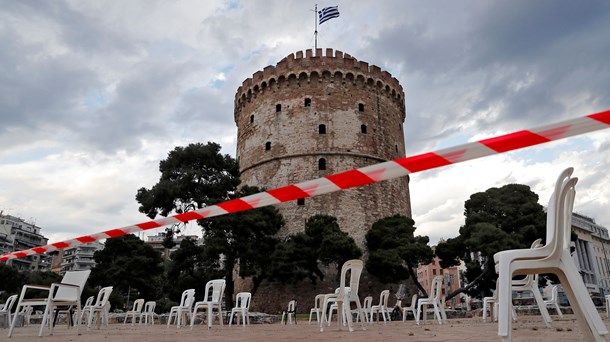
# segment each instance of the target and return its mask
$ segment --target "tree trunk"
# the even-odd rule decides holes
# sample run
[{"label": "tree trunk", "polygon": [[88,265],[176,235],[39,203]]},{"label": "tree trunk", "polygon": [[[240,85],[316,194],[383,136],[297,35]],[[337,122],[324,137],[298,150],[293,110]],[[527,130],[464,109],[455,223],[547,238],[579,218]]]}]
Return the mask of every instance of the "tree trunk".
[{"label": "tree trunk", "polygon": [[428,297],[427,291],[424,289],[417,279],[417,276],[413,270],[413,266],[412,268],[408,263],[407,265],[408,271],[410,275],[410,276],[418,289],[423,295],[423,296]]},{"label": "tree trunk", "polygon": [[235,259],[227,257],[225,260],[225,279],[226,283],[225,292],[225,302],[227,310],[230,310],[234,305],[233,301],[234,287],[233,270],[235,263]]},{"label": "tree trunk", "polygon": [[490,269],[487,263],[486,262],[486,266],[483,272],[478,276],[471,282],[464,287],[456,289],[455,291],[448,293],[445,299],[446,302],[460,293],[463,293],[467,291],[471,288],[479,283],[481,279],[487,275]]}]

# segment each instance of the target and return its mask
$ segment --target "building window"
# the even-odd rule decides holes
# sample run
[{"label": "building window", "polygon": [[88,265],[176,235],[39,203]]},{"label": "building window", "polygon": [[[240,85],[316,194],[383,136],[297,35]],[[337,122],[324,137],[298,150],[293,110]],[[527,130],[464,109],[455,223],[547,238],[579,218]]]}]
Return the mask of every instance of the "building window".
[{"label": "building window", "polygon": [[276,104],[276,112],[281,112],[281,106],[282,108],[281,104]]},{"label": "building window", "polygon": [[320,124],[319,127],[319,134],[326,134],[326,128],[325,124]]},{"label": "building window", "polygon": [[365,125],[361,125],[361,133],[366,134],[367,132],[367,126]]},{"label": "building window", "polygon": [[399,146],[395,145],[395,151],[398,152],[398,147]]},{"label": "building window", "polygon": [[254,115],[251,115],[250,118],[250,123],[253,123],[254,121]]},{"label": "building window", "polygon": [[318,169],[321,170],[326,170],[326,162],[325,158],[320,158],[318,162]]},{"label": "building window", "polygon": [[359,103],[358,106],[360,112],[364,112],[364,105],[363,103]]},{"label": "building window", "polygon": [[299,198],[301,199],[297,199],[297,205],[301,206],[305,205],[305,199],[303,198]]},{"label": "building window", "polygon": [[304,102],[304,106],[307,107],[311,107],[311,99],[309,98],[305,98]]},{"label": "building window", "polygon": [[271,142],[266,142],[265,145],[265,150],[268,151],[271,149]]}]

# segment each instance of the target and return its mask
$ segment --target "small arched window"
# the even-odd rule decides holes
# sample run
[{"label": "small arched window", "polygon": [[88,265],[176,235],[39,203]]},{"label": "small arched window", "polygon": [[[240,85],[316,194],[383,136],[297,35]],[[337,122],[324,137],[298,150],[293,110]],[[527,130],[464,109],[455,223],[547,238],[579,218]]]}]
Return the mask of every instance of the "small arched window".
[{"label": "small arched window", "polygon": [[254,121],[254,115],[251,115],[250,118],[250,123],[253,123]]},{"label": "small arched window", "polygon": [[359,103],[358,106],[360,112],[364,112],[364,105],[363,103]]},{"label": "small arched window", "polygon": [[367,126],[363,124],[362,126],[361,124],[361,133],[366,134],[367,132]]},{"label": "small arched window", "polygon": [[301,199],[297,199],[297,205],[301,206],[305,205],[305,199],[303,198],[299,198]]},{"label": "small arched window", "polygon": [[399,146],[395,145],[395,151],[398,152],[398,147]]},{"label": "small arched window", "polygon": [[266,142],[265,145],[265,150],[268,151],[271,149],[271,142]]},{"label": "small arched window", "polygon": [[321,170],[326,170],[326,162],[325,158],[320,158],[318,162],[318,169]]},{"label": "small arched window", "polygon": [[276,112],[281,112],[282,109],[282,105],[280,104],[276,104]]},{"label": "small arched window", "polygon": [[311,98],[305,98],[304,103],[304,107],[311,107]]},{"label": "small arched window", "polygon": [[325,124],[320,124],[319,127],[319,134],[326,134],[326,128]]}]

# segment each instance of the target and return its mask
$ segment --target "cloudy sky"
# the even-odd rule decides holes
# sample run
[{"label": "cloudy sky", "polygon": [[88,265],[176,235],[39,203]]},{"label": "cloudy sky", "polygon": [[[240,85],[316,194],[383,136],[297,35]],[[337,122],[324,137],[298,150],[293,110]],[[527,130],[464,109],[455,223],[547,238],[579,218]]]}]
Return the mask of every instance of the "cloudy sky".
[{"label": "cloudy sky", "polygon": [[[151,187],[159,179],[158,164],[174,147],[196,142],[216,141],[223,146],[223,152],[235,156],[236,128],[233,119],[233,99],[238,86],[256,71],[275,63],[291,53],[313,47],[314,2],[277,0],[243,1],[0,1],[0,211],[37,223],[52,242],[146,221],[134,198],[138,187]],[[341,16],[320,26],[318,47],[337,49],[387,70],[400,81],[406,92],[405,142],[409,156],[501,134],[534,127],[610,109],[610,1],[525,0],[503,1],[351,1],[318,2],[319,8],[338,4]],[[413,215],[420,235],[429,235],[432,242],[455,236],[464,219],[462,206],[472,193],[515,182],[530,185],[546,205],[555,178],[564,167],[573,166],[579,179],[575,209],[610,229],[610,129],[515,152],[412,175],[411,192]],[[192,225],[189,234],[199,230]]]}]

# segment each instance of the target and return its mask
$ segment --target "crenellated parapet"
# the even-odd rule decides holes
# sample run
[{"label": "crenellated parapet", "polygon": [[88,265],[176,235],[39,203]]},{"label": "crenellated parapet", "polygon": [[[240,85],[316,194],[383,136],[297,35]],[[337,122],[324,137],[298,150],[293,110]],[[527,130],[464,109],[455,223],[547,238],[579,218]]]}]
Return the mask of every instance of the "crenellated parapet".
[{"label": "crenellated parapet", "polygon": [[285,86],[298,85],[304,83],[310,84],[329,82],[336,82],[351,83],[355,86],[366,88],[371,91],[376,91],[396,102],[398,106],[404,109],[404,91],[398,80],[387,71],[383,71],[380,67],[359,60],[346,53],[330,48],[326,49],[317,49],[315,56],[312,49],[293,53],[284,58],[274,66],[268,66],[254,73],[252,77],[245,80],[237,90],[235,97],[235,116],[252,98]]}]

